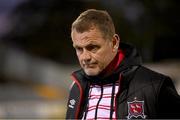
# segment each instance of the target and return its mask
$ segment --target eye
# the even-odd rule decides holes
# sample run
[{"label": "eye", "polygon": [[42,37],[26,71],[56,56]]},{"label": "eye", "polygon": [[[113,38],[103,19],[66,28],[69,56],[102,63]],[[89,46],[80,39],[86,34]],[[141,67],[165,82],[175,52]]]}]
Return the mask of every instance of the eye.
[{"label": "eye", "polygon": [[83,49],[80,47],[75,47],[76,53],[78,54],[82,53]]},{"label": "eye", "polygon": [[89,45],[89,47],[88,45],[86,49],[89,51],[94,52],[96,52],[100,47],[98,45]]}]

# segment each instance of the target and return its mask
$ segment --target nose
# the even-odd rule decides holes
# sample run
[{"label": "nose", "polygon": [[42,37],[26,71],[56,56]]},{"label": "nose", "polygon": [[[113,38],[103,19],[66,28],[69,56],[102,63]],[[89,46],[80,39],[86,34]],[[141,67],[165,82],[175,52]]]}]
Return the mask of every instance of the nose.
[{"label": "nose", "polygon": [[91,60],[91,56],[89,52],[90,51],[84,50],[82,54],[81,55],[81,59],[85,62],[89,62]]}]

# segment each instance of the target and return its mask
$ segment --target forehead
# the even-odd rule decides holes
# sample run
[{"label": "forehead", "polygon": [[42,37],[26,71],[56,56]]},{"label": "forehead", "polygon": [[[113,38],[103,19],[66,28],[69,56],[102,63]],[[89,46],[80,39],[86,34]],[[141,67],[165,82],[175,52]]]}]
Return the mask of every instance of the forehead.
[{"label": "forehead", "polygon": [[97,29],[91,29],[88,31],[86,31],[82,33],[78,32],[75,30],[72,31],[71,35],[73,43],[73,45],[78,45],[79,47],[79,45],[94,44],[99,44],[103,42],[105,42],[105,40],[102,36],[101,32]]}]

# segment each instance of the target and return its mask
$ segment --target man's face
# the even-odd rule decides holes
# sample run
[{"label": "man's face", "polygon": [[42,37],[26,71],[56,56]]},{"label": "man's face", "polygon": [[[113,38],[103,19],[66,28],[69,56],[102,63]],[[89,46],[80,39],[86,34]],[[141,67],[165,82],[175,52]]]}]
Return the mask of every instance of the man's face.
[{"label": "man's face", "polygon": [[85,73],[90,76],[94,76],[98,75],[101,71],[105,69],[108,64],[112,61],[116,54],[116,53],[114,50],[115,45],[112,37],[112,40],[106,39],[104,39],[101,33],[97,28],[94,28],[82,33],[80,33],[75,30],[73,30],[71,34],[73,45],[74,49],[75,48],[78,59],[81,66]]}]

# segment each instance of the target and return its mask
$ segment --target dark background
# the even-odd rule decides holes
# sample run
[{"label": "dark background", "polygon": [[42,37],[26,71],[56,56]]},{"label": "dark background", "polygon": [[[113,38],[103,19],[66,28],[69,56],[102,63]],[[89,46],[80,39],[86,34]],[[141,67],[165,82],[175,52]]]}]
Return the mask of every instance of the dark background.
[{"label": "dark background", "polygon": [[42,57],[46,59],[50,59],[57,62],[65,64],[76,64],[77,62],[75,54],[72,47],[71,42],[70,32],[71,24],[80,13],[81,12],[89,8],[101,9],[106,10],[109,12],[113,19],[116,27],[116,32],[120,35],[121,41],[128,42],[134,44],[139,50],[143,58],[144,62],[155,62],[166,59],[180,59],[180,53],[179,55],[180,48],[178,45],[179,36],[178,34],[180,25],[180,21],[179,10],[180,12],[179,2],[174,0],[153,0],[149,1],[145,0],[101,0],[29,0],[21,3],[16,6],[10,14],[11,24],[12,22],[12,28],[5,34],[1,35],[1,44],[16,48],[21,49],[29,54]]}]

